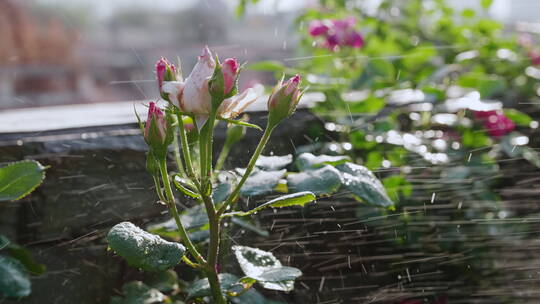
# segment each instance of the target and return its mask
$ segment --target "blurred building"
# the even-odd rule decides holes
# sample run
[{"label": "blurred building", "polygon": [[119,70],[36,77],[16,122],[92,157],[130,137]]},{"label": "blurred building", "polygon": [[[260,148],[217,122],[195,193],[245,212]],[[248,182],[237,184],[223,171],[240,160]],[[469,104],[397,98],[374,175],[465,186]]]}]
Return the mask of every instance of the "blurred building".
[{"label": "blurred building", "polygon": [[89,78],[82,71],[74,56],[75,44],[75,34],[54,16],[35,16],[30,12],[30,8],[24,1],[0,0],[0,108],[20,107],[75,102],[89,98],[91,94],[91,85],[89,85]]},{"label": "blurred building", "polygon": [[[268,14],[251,14],[238,19],[223,0],[195,1],[192,6],[173,11],[148,9],[136,6],[114,11],[110,16],[94,16],[90,26],[82,28],[69,16],[59,9],[43,9],[32,0],[0,0],[0,91],[0,109],[79,103],[148,99],[157,97],[153,67],[160,56],[165,56],[174,61],[178,58],[183,58],[182,66],[186,75],[190,71],[203,46],[207,44],[223,58],[234,56],[244,62],[254,62],[262,60],[281,60],[291,55],[294,50],[294,13]],[[240,81],[246,83],[254,79],[264,82],[271,82],[271,74],[246,72]]]}]

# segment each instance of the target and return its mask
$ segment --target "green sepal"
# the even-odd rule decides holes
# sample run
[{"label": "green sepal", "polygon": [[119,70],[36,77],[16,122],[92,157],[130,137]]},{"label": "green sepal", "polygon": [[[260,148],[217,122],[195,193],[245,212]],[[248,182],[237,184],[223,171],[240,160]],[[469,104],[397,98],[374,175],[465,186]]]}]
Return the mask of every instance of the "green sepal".
[{"label": "green sepal", "polygon": [[244,121],[240,120],[229,119],[221,117],[217,117],[218,120],[221,120],[231,124],[233,124],[246,127],[252,128],[262,131],[264,130],[259,126],[254,124],[248,123]]}]

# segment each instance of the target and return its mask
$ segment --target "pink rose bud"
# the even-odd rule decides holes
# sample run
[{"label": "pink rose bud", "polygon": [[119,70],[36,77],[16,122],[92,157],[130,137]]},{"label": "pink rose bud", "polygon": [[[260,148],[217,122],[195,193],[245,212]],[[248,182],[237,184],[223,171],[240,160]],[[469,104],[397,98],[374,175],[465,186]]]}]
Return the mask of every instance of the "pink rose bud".
[{"label": "pink rose bud", "polygon": [[295,110],[300,99],[301,95],[301,90],[299,86],[301,81],[300,75],[296,75],[283,83],[278,84],[274,89],[268,100],[269,122],[270,125],[276,125],[284,119],[291,115]]},{"label": "pink rose bud", "polygon": [[309,34],[314,37],[317,36],[324,35],[328,32],[329,28],[329,27],[319,20],[313,20],[309,25]]},{"label": "pink rose bud", "polygon": [[163,91],[163,85],[165,81],[176,81],[176,67],[167,60],[166,58],[162,57],[156,64],[156,72],[158,85],[160,93],[164,99],[168,100],[167,93],[166,95]]},{"label": "pink rose bud", "polygon": [[234,58],[227,58],[222,64],[222,69],[224,85],[224,95],[227,96],[232,90],[236,83],[237,78],[238,76],[239,68],[238,61]]},{"label": "pink rose bud", "polygon": [[155,102],[150,102],[149,107],[147,120],[145,124],[144,134],[144,138],[147,144],[154,148],[163,148],[167,146],[170,142],[168,144],[168,132],[168,124],[164,114],[162,110],[157,106]]}]

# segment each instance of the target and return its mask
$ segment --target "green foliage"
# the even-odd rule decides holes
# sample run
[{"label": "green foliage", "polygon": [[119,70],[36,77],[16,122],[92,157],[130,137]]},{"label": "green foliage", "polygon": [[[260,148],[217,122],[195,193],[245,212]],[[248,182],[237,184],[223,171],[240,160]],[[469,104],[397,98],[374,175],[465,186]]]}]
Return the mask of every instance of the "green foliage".
[{"label": "green foliage", "polygon": [[[189,286],[187,290],[187,299],[200,298],[206,297],[211,295],[211,291],[210,286],[208,279],[205,278],[200,280],[196,281]],[[242,289],[241,284],[238,283],[238,277],[232,274],[226,273],[222,273],[218,275],[221,287],[222,290],[225,296],[232,292],[237,292]]]},{"label": "green foliage", "polygon": [[405,176],[401,175],[392,175],[381,180],[390,198],[394,201],[399,201],[400,195],[405,198],[409,198],[412,194],[413,188],[411,184],[407,180]]},{"label": "green foliage", "polygon": [[8,239],[0,234],[0,251],[4,250],[9,256],[19,261],[25,268],[29,272],[34,275],[40,275],[44,273],[46,268],[45,265],[40,264],[35,261],[27,249],[17,244],[13,243]]},{"label": "green foliage", "polygon": [[342,172],[345,188],[352,192],[354,197],[367,203],[382,207],[390,207],[394,205],[393,201],[388,196],[382,184],[373,174],[373,173],[366,168],[362,166],[351,163],[346,163],[336,167]]},{"label": "green foliage", "polygon": [[350,157],[346,156],[341,156],[319,155],[316,156],[310,153],[301,153],[298,157],[295,163],[298,169],[302,171],[322,167],[326,165],[330,165],[334,166],[350,161]]},{"label": "green foliage", "polygon": [[342,178],[340,172],[330,165],[326,165],[321,168],[298,173],[287,175],[287,181],[289,189],[296,192],[309,191],[319,196],[324,195],[329,195],[337,191],[342,184]]},{"label": "green foliage", "polygon": [[179,263],[186,249],[181,244],[166,241],[156,235],[146,232],[129,222],[123,222],[114,226],[108,233],[107,238],[110,248],[125,259],[130,265],[136,267],[149,271],[163,271],[173,267]]},{"label": "green foliage", "polygon": [[25,297],[29,295],[31,291],[31,284],[28,276],[22,263],[15,259],[11,257],[3,255],[0,255],[0,291],[3,296],[10,298],[20,298]]},{"label": "green foliage", "polygon": [[279,170],[285,167],[291,163],[292,163],[293,158],[291,154],[287,154],[289,155],[279,156],[266,156],[262,155],[258,158],[256,162],[256,166],[264,170]]},{"label": "green foliage", "polygon": [[17,200],[22,198],[30,193],[43,182],[45,175],[45,171],[46,167],[43,167],[38,161],[27,160],[8,164],[7,166],[0,168],[0,201],[8,201]]},{"label": "green foliage", "polygon": [[255,196],[267,194],[272,192],[274,188],[278,185],[279,180],[285,176],[286,170],[285,169],[277,171],[270,171],[256,170],[250,175],[245,183],[241,189],[241,196]]},{"label": "green foliage", "polygon": [[518,125],[528,127],[533,120],[530,116],[516,109],[508,108],[509,109],[504,109],[504,115]]},{"label": "green foliage", "polygon": [[110,304],[146,304],[163,303],[167,297],[157,289],[148,286],[142,282],[138,281],[134,281],[128,283],[124,285],[122,289],[123,293],[123,297],[116,296],[111,298]]}]

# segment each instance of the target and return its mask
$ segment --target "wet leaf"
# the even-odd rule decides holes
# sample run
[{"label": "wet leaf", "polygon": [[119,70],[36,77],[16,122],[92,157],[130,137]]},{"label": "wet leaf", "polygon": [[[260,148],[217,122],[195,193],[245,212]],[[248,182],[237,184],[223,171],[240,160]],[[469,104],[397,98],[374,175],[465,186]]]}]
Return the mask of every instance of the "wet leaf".
[{"label": "wet leaf", "polygon": [[[210,296],[211,292],[210,285],[207,278],[205,278],[194,282],[186,289],[187,295],[187,299],[200,298]],[[238,289],[238,278],[234,275],[227,273],[222,273],[218,275],[222,291],[226,296],[228,292]]]},{"label": "wet leaf", "polygon": [[329,195],[337,191],[342,183],[341,174],[337,169],[329,165],[327,165],[319,169],[287,175],[287,179],[289,190],[297,192],[308,191],[313,193],[318,196],[323,195]]},{"label": "wet leaf", "polygon": [[226,216],[245,216],[250,215],[261,210],[265,208],[271,207],[276,208],[286,207],[298,205],[299,206],[303,206],[308,203],[315,201],[316,197],[312,192],[305,191],[292,194],[281,196],[277,198],[260,205],[248,211],[244,212],[234,212],[223,215]]},{"label": "wet leaf", "polygon": [[4,296],[10,298],[20,298],[25,297],[29,295],[31,291],[31,284],[27,274],[26,273],[23,265],[17,260],[11,257],[0,255],[0,293]]},{"label": "wet leaf", "polygon": [[166,271],[154,273],[151,273],[145,281],[149,287],[155,288],[162,292],[170,292],[179,289],[178,280],[178,276],[175,271],[170,269]]},{"label": "wet leaf", "polygon": [[244,246],[233,246],[232,248],[242,270],[247,277],[257,280],[264,288],[274,290],[289,291],[294,288],[294,280],[298,277],[302,275],[301,271],[292,267],[282,266],[281,262],[271,253],[255,248]]},{"label": "wet leaf", "polygon": [[301,153],[298,157],[295,163],[299,170],[302,171],[310,169],[322,167],[326,165],[330,165],[335,166],[351,160],[348,156],[338,156],[320,155],[316,156],[310,153]]},{"label": "wet leaf", "polygon": [[269,171],[257,170],[250,175],[242,187],[240,192],[242,196],[254,196],[267,194],[273,192],[273,190],[278,184],[280,179],[285,175],[286,171],[285,169],[277,171]]},{"label": "wet leaf", "polygon": [[256,166],[262,169],[269,171],[275,170],[279,170],[285,167],[291,163],[292,163],[293,158],[291,154],[287,154],[289,155],[279,156],[266,156],[260,155],[256,162]]},{"label": "wet leaf", "polygon": [[168,298],[157,289],[152,288],[139,281],[133,281],[125,284],[122,288],[123,293],[123,297],[116,296],[111,299],[110,304],[145,304],[162,303]]},{"label": "wet leaf", "polygon": [[184,246],[178,243],[169,242],[156,235],[147,232],[137,227],[129,222],[123,222],[114,226],[108,233],[107,238],[109,245],[116,253],[124,258],[131,266],[140,268],[149,271],[163,271],[173,267],[179,263],[185,252]]},{"label": "wet leaf", "polygon": [[247,291],[241,295],[236,297],[232,297],[231,296],[230,301],[235,304],[248,304],[246,303],[253,304],[280,304],[283,302],[277,302],[266,299],[263,295],[253,288],[252,288]]},{"label": "wet leaf", "polygon": [[370,204],[383,207],[389,207],[394,205],[393,201],[388,196],[381,182],[376,178],[374,174],[365,167],[351,163],[346,163],[336,167],[342,172],[345,187],[357,198]]},{"label": "wet leaf", "polygon": [[0,201],[11,201],[20,199],[27,195],[43,182],[45,175],[45,168],[37,161],[26,160],[9,164],[7,166],[0,168]]},{"label": "wet leaf", "polygon": [[233,189],[233,185],[231,181],[223,181],[218,184],[216,188],[213,189],[212,197],[214,204],[217,204],[222,202],[232,193]]}]

